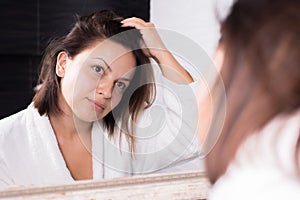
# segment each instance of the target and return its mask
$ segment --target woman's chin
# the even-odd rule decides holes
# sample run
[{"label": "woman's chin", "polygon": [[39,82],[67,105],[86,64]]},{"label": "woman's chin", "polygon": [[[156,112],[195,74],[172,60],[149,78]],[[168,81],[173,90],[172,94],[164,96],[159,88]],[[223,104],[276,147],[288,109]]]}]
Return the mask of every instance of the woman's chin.
[{"label": "woman's chin", "polygon": [[88,122],[86,123],[91,123],[95,121],[103,119],[104,117],[103,113],[100,113],[93,110],[86,110],[84,111],[83,111],[75,113],[77,119],[79,119],[81,121]]}]

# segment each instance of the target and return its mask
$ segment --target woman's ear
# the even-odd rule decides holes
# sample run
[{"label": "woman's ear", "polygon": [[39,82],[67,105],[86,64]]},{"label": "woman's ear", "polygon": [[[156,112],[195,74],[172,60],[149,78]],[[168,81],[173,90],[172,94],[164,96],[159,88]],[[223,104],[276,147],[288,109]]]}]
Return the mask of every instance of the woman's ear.
[{"label": "woman's ear", "polygon": [[66,67],[67,63],[68,56],[66,52],[64,51],[63,51],[59,53],[57,57],[56,66],[56,73],[58,76],[62,78],[63,77],[64,77]]}]

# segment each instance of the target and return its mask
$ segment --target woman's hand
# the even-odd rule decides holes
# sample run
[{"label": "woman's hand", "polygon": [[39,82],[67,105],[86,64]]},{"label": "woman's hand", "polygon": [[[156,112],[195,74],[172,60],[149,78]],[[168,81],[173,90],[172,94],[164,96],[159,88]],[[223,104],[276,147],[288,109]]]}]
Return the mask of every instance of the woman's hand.
[{"label": "woman's hand", "polygon": [[141,32],[145,44],[145,48],[149,51],[144,52],[149,56],[153,57],[154,59],[159,65],[164,76],[172,81],[180,84],[184,84],[193,82],[193,80],[189,73],[182,67],[174,57],[166,48],[164,44],[156,30],[154,24],[150,22],[146,22],[140,18],[132,17],[121,21],[123,27],[133,27],[137,29]]},{"label": "woman's hand", "polygon": [[152,57],[156,60],[158,61],[166,49],[160,37],[155,28],[154,24],[150,22],[146,22],[143,20],[139,18],[135,17],[130,17],[132,18],[123,19],[125,20],[121,21],[123,27],[133,27],[137,29],[141,32],[143,39],[145,43],[145,48],[147,48],[147,50],[145,53]]}]

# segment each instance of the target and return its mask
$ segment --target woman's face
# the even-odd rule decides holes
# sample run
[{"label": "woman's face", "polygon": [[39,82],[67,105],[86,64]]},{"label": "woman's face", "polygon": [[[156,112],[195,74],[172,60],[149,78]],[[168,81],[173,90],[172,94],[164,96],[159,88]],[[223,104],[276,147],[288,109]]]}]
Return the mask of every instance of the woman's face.
[{"label": "woman's face", "polygon": [[[65,102],[60,104],[62,110],[66,113],[74,115],[81,120],[91,122],[104,117],[117,106],[130,83],[135,71],[136,62],[133,53],[126,49],[121,45],[111,41],[105,40],[92,47],[86,49],[72,58],[68,58],[65,52],[63,52],[58,55],[57,62],[57,73],[61,78],[61,90],[63,98]],[[59,70],[61,64],[63,74],[59,75],[60,71]]]}]

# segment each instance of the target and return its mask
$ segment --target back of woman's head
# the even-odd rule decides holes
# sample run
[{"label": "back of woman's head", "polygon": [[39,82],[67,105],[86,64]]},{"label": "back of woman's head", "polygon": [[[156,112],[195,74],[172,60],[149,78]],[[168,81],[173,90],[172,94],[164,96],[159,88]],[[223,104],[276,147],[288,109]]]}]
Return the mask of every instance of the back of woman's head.
[{"label": "back of woman's head", "polygon": [[227,111],[225,122],[221,135],[216,145],[208,158],[207,166],[209,175],[212,182],[225,172],[228,164],[233,157],[239,145],[248,135],[261,128],[273,118],[279,114],[289,114],[300,108],[300,41],[299,37],[300,33],[300,2],[296,0],[241,0],[234,3],[228,16],[221,24],[221,32],[220,47],[224,52],[224,60],[221,73],[224,82],[227,99],[226,109]]},{"label": "back of woman's head", "polygon": [[[59,114],[61,113],[58,103],[58,96],[60,89],[60,82],[61,78],[56,75],[56,61],[57,55],[64,50],[71,59],[84,50],[106,39],[111,40],[121,45],[133,53],[137,66],[150,63],[149,58],[144,54],[140,45],[142,44],[142,36],[137,29],[129,27],[122,27],[121,21],[124,19],[111,11],[98,11],[85,16],[77,17],[76,22],[70,32],[65,36],[52,41],[48,46],[45,52],[41,65],[41,71],[39,79],[40,88],[37,92],[33,100],[36,107],[41,115],[50,113]],[[155,92],[153,84],[141,84],[144,83],[153,83],[153,73],[151,67],[143,67],[143,69],[137,68],[137,69],[132,82],[141,86],[131,93],[129,97],[124,94],[124,98],[129,98],[130,114],[135,119],[139,111],[145,107],[145,102],[151,104],[154,98]],[[112,116],[111,112],[104,120],[106,127],[113,133],[114,126],[116,117],[121,117],[122,112],[127,109],[118,107],[119,112],[113,116]]]}]

